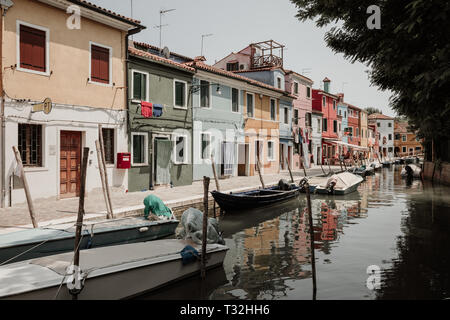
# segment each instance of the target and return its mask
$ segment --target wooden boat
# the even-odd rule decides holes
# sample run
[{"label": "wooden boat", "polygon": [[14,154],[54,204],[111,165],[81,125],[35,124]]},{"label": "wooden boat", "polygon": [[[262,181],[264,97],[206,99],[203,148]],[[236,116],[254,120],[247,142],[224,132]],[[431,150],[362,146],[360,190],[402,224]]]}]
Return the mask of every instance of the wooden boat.
[{"label": "wooden boat", "polygon": [[382,168],[382,164],[381,164],[378,162],[373,162],[369,164],[369,168],[370,167],[374,169],[374,171],[378,170]]},{"label": "wooden boat", "polygon": [[350,193],[356,191],[359,186],[363,180],[361,176],[353,174],[349,172],[343,172],[334,175],[330,177],[326,183],[322,183],[317,186],[315,190],[316,193],[327,194],[342,195]]},{"label": "wooden boat", "polygon": [[364,165],[360,167],[357,167],[346,170],[349,172],[360,176],[364,178],[365,177],[369,175],[374,174],[374,169],[371,167],[367,167]]},{"label": "wooden boat", "polygon": [[255,208],[279,203],[297,197],[300,192],[300,188],[297,186],[292,187],[291,190],[284,191],[280,190],[278,186],[275,187],[253,190],[245,192],[233,193],[224,193],[216,191],[212,191],[211,194],[220,207],[222,209],[226,211],[241,210]]},{"label": "wooden boat", "polygon": [[402,169],[401,174],[401,176],[406,177],[408,176],[408,171],[411,173],[412,177],[416,178],[420,178],[421,176],[421,171],[422,171],[421,167],[418,166],[414,164],[408,164]]},{"label": "wooden boat", "polygon": [[[187,245],[194,247],[201,255],[201,247],[191,241],[172,239],[159,240],[98,248],[80,251],[80,267],[84,284],[78,296],[79,300],[109,299],[123,299],[142,294],[196,274],[200,271],[201,266],[199,261],[183,264],[180,252]],[[0,299],[32,299],[36,300],[59,299],[72,299],[71,295],[66,284],[70,278],[67,274],[73,258],[73,252],[61,254],[19,262],[0,267]],[[217,244],[207,244],[207,260],[206,267],[210,268],[222,265],[227,251],[228,247]]]},{"label": "wooden boat", "polygon": [[[169,236],[174,234],[179,222],[178,220],[166,220],[150,221],[142,217],[127,217],[127,218],[97,221],[85,221],[82,236],[81,249],[93,248],[112,245],[146,241],[153,240]],[[75,229],[73,225],[57,225],[9,233],[0,235],[0,265],[8,261],[8,263],[15,262],[71,251],[74,249]]]},{"label": "wooden boat", "polygon": [[[326,183],[331,175],[322,175],[318,176],[308,177],[308,181],[310,193],[314,193],[317,186],[322,183]],[[303,193],[305,192],[304,188],[302,188],[301,191]]]}]

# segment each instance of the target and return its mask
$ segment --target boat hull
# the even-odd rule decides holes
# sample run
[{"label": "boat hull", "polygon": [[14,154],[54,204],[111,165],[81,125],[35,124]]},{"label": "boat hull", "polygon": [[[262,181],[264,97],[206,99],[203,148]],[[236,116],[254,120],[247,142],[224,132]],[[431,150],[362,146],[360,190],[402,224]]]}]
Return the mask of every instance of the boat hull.
[{"label": "boat hull", "polygon": [[[179,252],[185,244],[173,251],[162,251],[160,256],[156,255],[142,260],[130,260],[122,264],[113,264],[109,266],[105,266],[101,269],[88,272],[83,288],[77,296],[78,300],[110,300],[127,299],[144,294],[197,274],[201,271],[201,265],[199,261],[183,265]],[[38,288],[30,289],[25,287],[22,291],[15,294],[1,296],[0,299],[9,300],[51,300],[55,299],[62,300],[68,300],[73,298],[64,282],[60,289],[62,275],[48,270],[44,272],[52,272],[51,276],[46,276],[52,280],[41,279]],[[206,269],[222,266],[228,247],[219,245],[208,245]],[[19,281],[23,281],[24,277],[28,277],[29,273],[19,270],[26,268],[31,264],[36,268],[34,260],[29,260],[11,266],[7,272],[14,273],[9,270],[16,270]],[[123,250],[133,250],[133,244],[124,246]],[[101,256],[111,254],[100,251],[97,255]],[[152,240],[149,244],[148,251],[152,252]],[[83,264],[84,259],[82,250],[80,260]],[[3,269],[0,267],[0,284]],[[120,250],[122,246],[114,246]],[[173,242],[182,240],[168,240]],[[171,247],[169,241],[166,246]]]},{"label": "boat hull", "polygon": [[358,183],[346,189],[342,190],[336,189],[331,192],[324,188],[316,188],[316,193],[320,194],[324,194],[341,195],[345,195],[356,191],[360,184],[361,183]]},{"label": "boat hull", "polygon": [[[231,194],[222,193],[217,191],[212,191],[211,194],[222,210],[229,211],[247,209],[256,208],[275,204],[290,200],[296,197],[300,194],[299,188],[283,192],[281,191],[277,192],[273,189],[267,189],[255,190],[250,192]],[[251,192],[255,193],[253,196]]]},{"label": "boat hull", "polygon": [[[108,228],[91,233],[90,230],[83,230],[83,236],[80,247],[82,249],[96,248],[101,247],[121,244],[141,242],[159,239],[173,235],[180,221],[174,220],[169,220],[154,223],[150,222],[146,223],[126,226],[120,229]],[[13,245],[3,244],[0,248],[0,264],[21,254],[23,254],[7,263],[16,262],[72,251],[74,247],[75,233],[58,230],[50,230],[48,238],[43,240],[41,236],[35,240],[31,240],[26,243],[18,245]],[[4,239],[12,234],[7,234],[0,236]],[[33,233],[33,230],[28,231]],[[47,242],[43,243],[46,239]]]}]

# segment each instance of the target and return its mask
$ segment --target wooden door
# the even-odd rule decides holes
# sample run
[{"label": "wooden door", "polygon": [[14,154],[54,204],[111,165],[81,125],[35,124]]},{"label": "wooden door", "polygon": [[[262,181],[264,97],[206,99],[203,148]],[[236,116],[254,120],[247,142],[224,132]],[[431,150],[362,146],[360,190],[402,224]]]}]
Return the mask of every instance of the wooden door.
[{"label": "wooden door", "polygon": [[163,139],[155,139],[155,156],[156,160],[155,171],[155,185],[169,185],[171,181],[171,177],[170,173],[173,145],[172,141],[165,138]]},{"label": "wooden door", "polygon": [[60,138],[60,197],[62,198],[75,197],[79,195],[80,179],[81,149],[81,132],[73,131],[61,131]]}]

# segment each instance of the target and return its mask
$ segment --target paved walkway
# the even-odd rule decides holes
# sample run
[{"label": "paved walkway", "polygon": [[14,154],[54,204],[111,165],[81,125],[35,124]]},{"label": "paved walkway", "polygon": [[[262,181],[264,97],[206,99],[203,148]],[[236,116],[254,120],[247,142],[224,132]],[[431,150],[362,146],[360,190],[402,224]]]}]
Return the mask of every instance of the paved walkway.
[{"label": "paved walkway", "polygon": [[[176,187],[171,188],[167,187],[158,188],[153,191],[126,193],[121,189],[112,188],[111,193],[111,198],[114,214],[118,216],[125,214],[141,212],[143,208],[143,199],[150,194],[154,194],[161,198],[169,207],[173,207],[185,205],[202,201],[203,195],[203,181],[196,181],[192,185]],[[39,226],[76,221],[78,209],[78,198],[60,200],[50,199],[39,199],[34,201],[34,205]],[[10,208],[0,209],[0,233],[6,233],[32,227],[28,209],[27,203],[23,203]],[[85,219],[102,219],[106,217],[106,207],[101,189],[88,193],[85,199]],[[248,177],[235,177],[219,180],[221,191],[236,191],[257,188],[260,186],[259,175]],[[264,175],[263,178],[266,185],[276,184],[282,178],[290,181],[290,175],[286,170],[278,174],[272,174]],[[318,175],[323,173],[320,167],[315,167],[307,170],[308,176]],[[296,183],[304,176],[303,171],[292,172]],[[215,190],[215,181],[211,178],[210,190]],[[325,171],[328,172],[328,167],[324,167]],[[338,166],[331,169],[338,170]]]}]

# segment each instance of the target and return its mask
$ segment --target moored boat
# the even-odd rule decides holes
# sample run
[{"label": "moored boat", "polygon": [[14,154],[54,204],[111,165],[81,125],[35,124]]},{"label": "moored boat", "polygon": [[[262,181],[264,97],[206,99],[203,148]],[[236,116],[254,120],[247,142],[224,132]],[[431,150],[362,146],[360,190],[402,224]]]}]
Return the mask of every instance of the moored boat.
[{"label": "moored boat", "polygon": [[225,193],[217,191],[212,191],[211,194],[222,210],[229,211],[247,209],[255,208],[279,203],[297,197],[300,192],[300,187],[293,184],[289,186],[288,190],[281,190],[279,186],[236,193]]},{"label": "moored boat", "polygon": [[[84,223],[85,226],[82,232],[82,241],[80,245],[81,249],[93,248],[105,246],[137,242],[153,240],[169,236],[174,234],[179,222],[178,220],[164,220],[150,221],[142,217],[128,217],[119,219],[96,221],[88,221]],[[65,225],[56,225],[8,233],[0,235],[0,264],[15,262],[71,251],[74,249],[75,229],[73,224]]]},{"label": "moored boat", "polygon": [[327,194],[342,195],[350,193],[356,191],[359,186],[363,180],[361,176],[353,174],[349,172],[344,172],[333,175],[329,178],[326,183],[322,183],[317,186],[315,190],[316,193]]},{"label": "moored boat", "polygon": [[[190,241],[173,239],[159,240],[98,248],[80,251],[80,264],[82,288],[78,295],[78,299],[83,300],[106,299],[126,299],[158,288],[198,273],[201,267],[199,260],[184,264],[180,253],[188,245],[195,248],[201,256],[201,246],[196,245]],[[71,299],[72,297],[67,285],[69,279],[68,275],[73,257],[73,251],[62,254],[28,260],[0,267],[0,299],[35,299],[39,300],[56,299]],[[211,268],[222,265],[228,247],[217,244],[207,244],[207,251],[206,268]]]},{"label": "moored boat", "polygon": [[410,176],[414,178],[420,178],[421,176],[421,171],[422,171],[421,167],[418,166],[414,164],[408,164],[402,169],[401,174],[401,176],[405,177]]}]

